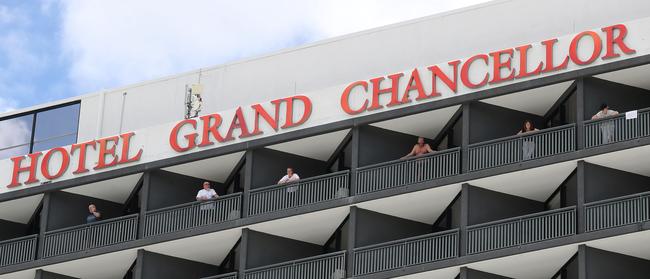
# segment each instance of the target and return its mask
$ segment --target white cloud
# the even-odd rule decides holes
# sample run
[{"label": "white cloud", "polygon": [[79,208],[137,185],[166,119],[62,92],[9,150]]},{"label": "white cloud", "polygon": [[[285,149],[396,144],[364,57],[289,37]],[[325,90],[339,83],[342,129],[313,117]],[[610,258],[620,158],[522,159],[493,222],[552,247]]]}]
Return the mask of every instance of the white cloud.
[{"label": "white cloud", "polygon": [[13,100],[7,99],[0,97],[0,113],[8,112],[11,111],[15,109],[16,104]]},{"label": "white cloud", "polygon": [[67,57],[72,61],[70,77],[77,89],[83,92],[135,82],[156,77],[208,66],[268,52],[295,45],[410,19],[482,2],[486,0],[413,0],[409,1],[389,0],[285,0],[267,1],[263,0],[219,1],[204,0],[170,1],[150,0],[132,1],[72,0],[62,2],[62,45]]}]

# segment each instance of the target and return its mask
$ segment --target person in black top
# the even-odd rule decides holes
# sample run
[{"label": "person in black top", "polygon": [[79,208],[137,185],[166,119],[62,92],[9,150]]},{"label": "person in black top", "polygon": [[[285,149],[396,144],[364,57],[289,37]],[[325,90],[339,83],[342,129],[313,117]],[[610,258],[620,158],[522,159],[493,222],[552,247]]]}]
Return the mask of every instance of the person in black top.
[{"label": "person in black top", "polygon": [[86,222],[87,224],[96,222],[100,220],[101,220],[101,214],[97,209],[96,205],[94,203],[90,203],[88,206],[89,215],[86,218]]}]

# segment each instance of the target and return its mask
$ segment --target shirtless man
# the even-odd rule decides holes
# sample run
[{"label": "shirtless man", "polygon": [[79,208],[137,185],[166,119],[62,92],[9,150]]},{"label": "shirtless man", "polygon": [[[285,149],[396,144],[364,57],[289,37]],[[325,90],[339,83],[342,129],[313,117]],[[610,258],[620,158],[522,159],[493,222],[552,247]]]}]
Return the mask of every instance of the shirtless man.
[{"label": "shirtless man", "polygon": [[430,145],[425,143],[423,137],[419,137],[417,142],[409,153],[400,159],[404,159],[412,156],[416,156],[423,155],[429,153],[435,152],[430,146]]}]

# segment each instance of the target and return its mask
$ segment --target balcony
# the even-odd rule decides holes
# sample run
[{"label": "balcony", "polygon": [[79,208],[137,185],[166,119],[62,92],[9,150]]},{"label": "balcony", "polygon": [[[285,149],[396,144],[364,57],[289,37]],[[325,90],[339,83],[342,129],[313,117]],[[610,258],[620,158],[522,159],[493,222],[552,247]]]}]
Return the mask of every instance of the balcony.
[{"label": "balcony", "polygon": [[433,153],[404,160],[396,160],[367,166],[358,168],[357,183],[356,193],[361,194],[378,191],[401,186],[428,181],[440,178],[459,174],[460,168],[460,148],[455,148]]},{"label": "balcony", "polygon": [[237,274],[236,272],[232,272],[230,273],[213,276],[201,278],[202,279],[237,279]]},{"label": "balcony", "polygon": [[241,218],[241,211],[240,213],[242,193],[236,193],[220,197],[215,200],[204,202],[194,202],[182,204],[149,211],[145,215],[145,237],[179,231],[206,225],[214,224]]},{"label": "balcony", "polygon": [[467,251],[468,254],[474,254],[543,241],[576,234],[576,207],[572,206],[563,208],[506,219],[470,226],[467,229],[468,244]]},{"label": "balcony", "polygon": [[637,111],[637,117],[632,119],[627,119],[625,114],[621,114],[616,116],[604,119],[585,121],[584,125],[585,137],[585,148],[591,148],[608,144],[650,136],[650,107]]},{"label": "balcony", "polygon": [[585,204],[585,218],[586,232],[594,231],[617,227],[646,221],[650,221],[650,192],[643,193],[614,198]]},{"label": "balcony", "polygon": [[31,235],[23,237],[20,238],[12,239],[0,242],[0,267],[26,262],[33,261],[36,254],[37,235]]},{"label": "balcony", "polygon": [[469,171],[475,171],[502,166],[529,160],[552,156],[577,150],[576,149],[575,142],[575,123],[565,125],[533,132],[487,141],[469,145]]},{"label": "balcony", "polygon": [[435,233],[414,237],[358,248],[354,250],[354,264],[356,276],[371,274],[389,270],[397,269],[414,265],[433,262],[456,257],[458,256],[459,229]]},{"label": "balcony", "polygon": [[345,257],[345,251],[342,251],[283,263],[245,270],[244,279],[302,279],[306,278],[313,279],[341,279],[346,278],[345,268],[346,264]]},{"label": "balcony", "polygon": [[275,185],[254,189],[250,193],[250,204],[248,210],[250,216],[294,208],[331,200],[348,197],[349,193],[349,171],[341,171],[334,173],[303,179],[298,182],[289,184]]},{"label": "balcony", "polygon": [[45,232],[43,248],[43,256],[44,258],[96,248],[135,240],[137,236],[138,215],[134,214],[117,218],[66,228]]}]

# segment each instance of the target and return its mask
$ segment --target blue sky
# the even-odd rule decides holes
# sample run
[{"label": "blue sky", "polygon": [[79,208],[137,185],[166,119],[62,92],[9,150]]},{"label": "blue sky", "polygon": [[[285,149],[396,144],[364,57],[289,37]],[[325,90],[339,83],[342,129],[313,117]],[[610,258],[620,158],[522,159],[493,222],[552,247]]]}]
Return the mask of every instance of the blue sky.
[{"label": "blue sky", "polygon": [[158,0],[44,0],[40,1],[0,0],[0,112],[4,112],[56,100],[204,67],[212,66],[336,36],[480,3],[486,0],[331,0],[241,0],[237,1],[211,0],[162,1]]}]

